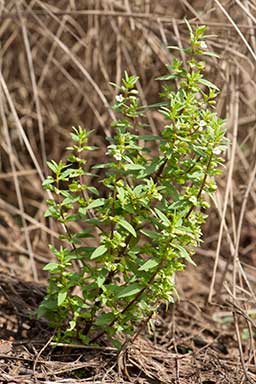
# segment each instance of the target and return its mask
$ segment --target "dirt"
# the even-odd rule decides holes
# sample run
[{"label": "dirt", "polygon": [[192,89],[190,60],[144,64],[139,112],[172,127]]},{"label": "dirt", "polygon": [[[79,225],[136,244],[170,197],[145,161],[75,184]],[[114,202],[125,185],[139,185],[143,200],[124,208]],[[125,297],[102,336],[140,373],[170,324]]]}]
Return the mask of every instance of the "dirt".
[{"label": "dirt", "polygon": [[[180,298],[167,309],[162,307],[144,334],[140,335],[133,343],[128,342],[119,354],[112,348],[105,345],[97,348],[75,345],[58,345],[52,341],[53,332],[46,323],[36,319],[35,311],[45,292],[45,286],[34,282],[26,282],[22,277],[18,278],[6,268],[0,272],[1,287],[0,291],[1,309],[0,340],[0,383],[136,383],[140,384],[145,383],[198,383],[209,384],[242,383],[245,375],[240,358],[231,306],[224,304],[212,305],[206,304],[209,283],[207,275],[202,273],[206,266],[204,259],[198,268],[191,267],[184,273],[179,276],[177,281]],[[250,363],[246,364],[246,374],[249,382],[256,382],[256,373],[255,362],[251,355]],[[249,351],[249,340],[244,339],[242,343],[244,359]],[[239,326],[244,326],[241,320]]]}]

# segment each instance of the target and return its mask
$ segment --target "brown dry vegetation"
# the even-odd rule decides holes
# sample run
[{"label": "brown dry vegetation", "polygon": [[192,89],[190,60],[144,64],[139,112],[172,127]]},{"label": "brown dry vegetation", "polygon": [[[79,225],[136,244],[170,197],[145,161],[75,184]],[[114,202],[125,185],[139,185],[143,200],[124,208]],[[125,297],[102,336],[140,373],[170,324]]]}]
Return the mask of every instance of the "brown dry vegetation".
[{"label": "brown dry vegetation", "polygon": [[[256,0],[139,0],[2,0],[0,4],[0,182],[0,383],[7,383],[178,383],[256,383],[255,329],[256,301],[255,293],[256,269],[256,134]],[[219,188],[204,231],[204,244],[195,257],[197,268],[190,266],[177,280],[180,301],[156,319],[147,339],[140,338],[119,356],[112,349],[92,350],[57,346],[54,350],[46,324],[36,322],[30,315],[42,298],[46,278],[41,269],[52,257],[48,250],[48,243],[57,237],[57,225],[44,219],[46,193],[41,189],[41,183],[47,171],[45,165],[46,159],[60,160],[68,144],[71,126],[79,124],[95,131],[94,142],[103,149],[113,115],[109,107],[113,102],[115,90],[109,85],[110,80],[119,83],[124,69],[141,77],[138,86],[144,104],[155,102],[160,88],[154,78],[164,73],[164,65],[172,59],[172,54],[166,49],[167,45],[186,45],[187,33],[184,17],[194,24],[206,24],[209,28],[211,49],[220,55],[219,60],[211,59],[208,63],[208,75],[222,90],[218,101],[217,112],[226,119],[227,134],[231,142],[227,155],[225,170],[218,182]],[[148,113],[149,130],[155,134],[162,123],[161,115]]]}]

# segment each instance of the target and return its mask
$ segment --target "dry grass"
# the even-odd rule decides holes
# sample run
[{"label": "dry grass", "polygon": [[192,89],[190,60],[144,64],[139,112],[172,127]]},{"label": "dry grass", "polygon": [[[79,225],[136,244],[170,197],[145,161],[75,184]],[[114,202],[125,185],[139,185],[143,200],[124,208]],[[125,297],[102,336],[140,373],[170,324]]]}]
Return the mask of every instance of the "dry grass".
[{"label": "dry grass", "polygon": [[[125,0],[60,0],[56,1],[24,0],[0,1],[0,86],[0,256],[0,267],[8,272],[20,275],[23,279],[41,281],[44,277],[41,271],[42,266],[50,257],[47,244],[56,237],[58,228],[44,218],[46,194],[42,191],[41,183],[47,172],[46,159],[60,160],[68,143],[71,126],[79,124],[95,131],[94,142],[104,148],[105,138],[111,131],[110,124],[114,116],[110,108],[116,92],[109,84],[110,80],[119,83],[124,69],[141,77],[138,86],[144,105],[156,101],[159,90],[158,83],[153,79],[164,72],[164,64],[172,60],[172,54],[166,49],[166,45],[186,45],[187,33],[184,21],[185,16],[192,24],[202,23],[208,25],[210,35],[210,47],[220,55],[220,60],[212,59],[208,62],[208,75],[222,90],[217,107],[219,114],[226,119],[227,134],[231,142],[228,152],[224,174],[219,180],[219,189],[205,229],[205,246],[198,253],[197,262],[208,278],[199,277],[204,285],[204,297],[208,304],[216,305],[218,318],[225,321],[227,311],[232,315],[240,361],[244,376],[250,383],[250,366],[255,363],[255,329],[256,301],[255,292],[256,270],[256,191],[255,187],[256,163],[256,2],[252,0],[212,0],[207,2],[200,0],[147,1]],[[156,113],[147,115],[150,132],[156,133],[163,122],[161,116]],[[179,285],[182,298],[186,298],[186,282],[180,276]],[[247,347],[242,339],[247,335]]]}]

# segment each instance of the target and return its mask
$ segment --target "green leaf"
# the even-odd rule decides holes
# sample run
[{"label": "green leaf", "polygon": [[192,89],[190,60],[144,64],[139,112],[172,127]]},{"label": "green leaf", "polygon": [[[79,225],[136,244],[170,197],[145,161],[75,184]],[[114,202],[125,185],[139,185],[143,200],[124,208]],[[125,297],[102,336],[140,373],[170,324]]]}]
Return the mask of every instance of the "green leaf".
[{"label": "green leaf", "polygon": [[47,161],[48,168],[49,167],[52,171],[53,173],[57,173],[58,168],[58,164],[52,160],[53,161]]},{"label": "green leaf", "polygon": [[189,262],[194,265],[196,265],[191,258],[189,254],[185,248],[180,245],[176,244],[172,244],[174,248],[176,248],[179,252],[181,257],[185,259]]},{"label": "green leaf", "polygon": [[95,249],[91,255],[90,259],[92,260],[97,258],[103,255],[107,252],[107,247],[104,245],[100,245],[99,247]]},{"label": "green leaf", "polygon": [[54,183],[55,181],[53,177],[49,176],[48,175],[47,179],[44,180],[42,184],[43,187],[47,187],[49,185]]},{"label": "green leaf", "polygon": [[139,271],[148,271],[154,268],[159,265],[159,262],[154,259],[151,259],[147,261],[139,268]]},{"label": "green leaf", "polygon": [[77,192],[79,189],[79,184],[77,182],[73,182],[75,183],[69,184],[69,190],[72,192]]},{"label": "green leaf", "polygon": [[104,275],[100,275],[102,276],[97,276],[96,282],[99,288],[101,288],[103,285],[106,279],[106,276]]},{"label": "green leaf", "polygon": [[58,297],[57,302],[58,306],[61,306],[65,300],[67,296],[67,291],[62,292],[64,291],[58,293]]},{"label": "green leaf", "polygon": [[218,91],[219,91],[219,88],[215,85],[209,81],[205,79],[200,79],[199,82],[200,83],[208,87],[208,88],[212,88]]},{"label": "green leaf", "polygon": [[110,82],[108,83],[119,90],[121,89],[121,87],[117,85],[117,84],[113,82]]},{"label": "green leaf", "polygon": [[152,141],[161,140],[162,142],[162,138],[161,136],[147,135],[141,135],[140,138],[141,140],[148,141]]},{"label": "green leaf", "polygon": [[131,224],[124,219],[120,219],[118,222],[118,224],[128,231],[132,236],[137,237],[136,231],[135,230]]},{"label": "green leaf", "polygon": [[121,350],[121,349],[123,345],[124,344],[119,341],[120,340],[115,339],[112,339],[112,343],[113,345],[118,351]]},{"label": "green leaf", "polygon": [[65,218],[65,222],[75,222],[81,219],[81,214],[72,214],[74,215],[70,215]]},{"label": "green leaf", "polygon": [[170,221],[164,213],[159,210],[159,209],[156,208],[154,209],[157,215],[166,226],[169,226],[170,225]]},{"label": "green leaf", "polygon": [[47,312],[47,307],[43,304],[45,303],[41,303],[36,312],[37,318],[39,319],[43,317]]},{"label": "green leaf", "polygon": [[90,203],[86,208],[87,209],[91,209],[99,207],[104,205],[105,204],[105,200],[104,198],[100,198],[98,199],[97,199]]},{"label": "green leaf", "polygon": [[103,326],[110,323],[115,319],[115,315],[112,313],[107,313],[100,315],[97,319],[96,318],[95,325],[99,326]]},{"label": "green leaf", "polygon": [[143,178],[156,172],[164,162],[166,160],[162,159],[156,158],[151,162],[151,164],[146,167],[144,167],[144,171],[141,173],[140,174],[140,178],[144,177]]},{"label": "green leaf", "polygon": [[92,169],[98,169],[111,168],[113,164],[114,163],[107,163],[103,164],[100,164],[92,166]]},{"label": "green leaf", "polygon": [[58,263],[54,263],[52,262],[50,263],[49,263],[43,267],[43,270],[51,272],[56,271],[58,268],[59,270],[60,265]]},{"label": "green leaf", "polygon": [[144,166],[139,164],[126,164],[125,166],[125,170],[135,171],[138,170],[144,170]]},{"label": "green leaf", "polygon": [[45,218],[53,216],[56,212],[57,212],[55,207],[50,207],[45,211],[44,216]]},{"label": "green leaf", "polygon": [[76,324],[76,321],[75,320],[71,320],[70,322],[69,320],[69,329],[68,327],[67,331],[71,331],[75,328]]},{"label": "green leaf", "polygon": [[[158,108],[165,105],[167,105],[169,104],[165,101],[157,103],[156,103],[145,105],[140,106],[138,109],[148,110],[148,109],[152,108],[156,108],[156,107]],[[144,136],[139,136],[142,137]]]},{"label": "green leaf", "polygon": [[91,232],[87,231],[82,231],[75,234],[76,239],[77,238],[87,238],[94,237],[94,236]]},{"label": "green leaf", "polygon": [[178,191],[171,185],[170,184],[166,185],[166,188],[167,192],[174,201],[177,201],[179,199],[179,195]]},{"label": "green leaf", "polygon": [[70,195],[70,196],[65,198],[62,203],[62,205],[66,205],[73,204],[78,201],[79,201],[80,197],[78,196],[74,196]]},{"label": "green leaf", "polygon": [[202,53],[202,55],[207,56],[218,58],[221,57],[219,55],[213,52],[205,51]]},{"label": "green leaf", "polygon": [[162,238],[162,235],[159,233],[149,230],[141,230],[140,232],[151,239],[158,240]]},{"label": "green leaf", "polygon": [[99,196],[99,192],[98,191],[95,187],[91,186],[88,186],[87,189],[92,193],[98,196]]},{"label": "green leaf", "polygon": [[156,80],[165,81],[172,80],[176,78],[177,76],[174,74],[167,74],[169,75],[164,75],[157,78],[156,79]]},{"label": "green leaf", "polygon": [[184,52],[188,52],[192,49],[190,48],[182,48],[175,46],[167,46],[168,49],[179,50],[177,51]]},{"label": "green leaf", "polygon": [[120,187],[115,188],[117,189],[118,197],[121,202],[123,202],[125,198],[125,192],[124,188]]},{"label": "green leaf", "polygon": [[141,291],[142,287],[140,284],[136,283],[135,283],[128,286],[122,287],[124,288],[119,289],[119,291],[117,295],[117,298],[122,298],[131,296],[136,294]]},{"label": "green leaf", "polygon": [[72,251],[78,256],[79,255],[83,256],[87,256],[92,254],[96,248],[94,247],[77,247],[76,250]]}]

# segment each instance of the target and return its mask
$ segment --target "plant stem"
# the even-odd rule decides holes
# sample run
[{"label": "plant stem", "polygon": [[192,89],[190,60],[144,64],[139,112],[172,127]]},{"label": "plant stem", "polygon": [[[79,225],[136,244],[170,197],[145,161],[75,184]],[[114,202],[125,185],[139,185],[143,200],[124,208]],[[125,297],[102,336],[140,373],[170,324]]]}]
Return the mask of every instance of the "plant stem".
[{"label": "plant stem", "polygon": [[[203,189],[205,185],[208,174],[209,169],[211,164],[213,153],[211,153],[210,157],[209,157],[206,169],[203,180],[197,195],[196,198],[199,199],[203,190]],[[195,207],[195,205],[192,205],[189,211],[185,217],[187,220],[188,218],[194,209]]]},{"label": "plant stem", "polygon": [[[126,306],[121,312],[121,314],[123,314],[129,310],[131,306],[135,304],[140,298],[145,291],[145,290],[149,288],[150,284],[151,284],[158,273],[162,267],[163,263],[163,258],[155,272],[153,273],[151,277],[147,283],[135,296]],[[97,340],[102,337],[105,333],[105,331],[102,331],[102,332],[95,336],[90,342],[90,344],[94,343]],[[116,316],[116,318],[112,320],[112,321],[108,326],[108,327],[112,327],[114,325],[118,318]]]}]

